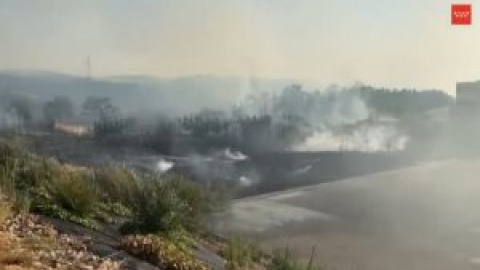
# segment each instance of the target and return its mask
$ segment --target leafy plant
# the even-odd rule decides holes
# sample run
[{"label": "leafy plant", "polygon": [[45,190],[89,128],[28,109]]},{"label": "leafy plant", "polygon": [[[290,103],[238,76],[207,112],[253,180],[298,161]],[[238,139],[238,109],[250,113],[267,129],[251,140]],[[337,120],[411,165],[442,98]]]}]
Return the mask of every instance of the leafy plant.
[{"label": "leafy plant", "polygon": [[143,178],[135,196],[135,203],[133,207],[133,214],[135,222],[126,224],[123,231],[128,232],[154,233],[177,232],[185,231],[190,232],[196,232],[202,229],[203,223],[203,219],[206,215],[207,211],[205,195],[200,187],[182,178],[175,176],[168,178],[161,178],[157,176],[145,175]]}]

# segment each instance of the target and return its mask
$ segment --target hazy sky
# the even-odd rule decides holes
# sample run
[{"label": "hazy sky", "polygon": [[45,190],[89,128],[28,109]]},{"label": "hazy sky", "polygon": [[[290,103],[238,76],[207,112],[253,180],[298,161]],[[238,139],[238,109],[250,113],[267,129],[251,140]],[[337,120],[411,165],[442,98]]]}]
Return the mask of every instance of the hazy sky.
[{"label": "hazy sky", "polygon": [[468,27],[454,27],[450,25],[450,1],[442,0],[209,0],[0,0],[0,69],[45,69],[85,75],[85,58],[91,54],[94,74],[98,76],[117,74],[145,74],[159,76],[175,76],[199,74],[234,75],[313,80],[323,83],[349,83],[357,81],[377,85],[427,88],[436,87],[452,92],[456,81],[480,79],[480,7],[476,13],[476,5],[480,6],[480,1],[472,1],[474,10],[473,25]]}]

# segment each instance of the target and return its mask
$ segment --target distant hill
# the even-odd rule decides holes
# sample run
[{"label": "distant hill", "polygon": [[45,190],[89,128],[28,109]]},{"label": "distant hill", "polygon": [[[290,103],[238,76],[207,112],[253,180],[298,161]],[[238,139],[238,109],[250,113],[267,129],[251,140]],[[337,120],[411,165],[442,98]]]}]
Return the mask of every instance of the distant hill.
[{"label": "distant hill", "polygon": [[197,111],[204,108],[217,109],[224,109],[229,107],[232,103],[241,99],[250,91],[263,91],[280,90],[288,84],[294,82],[289,80],[251,79],[236,77],[204,76],[195,76],[167,79],[145,76],[119,76],[89,79],[85,77],[42,71],[5,71],[0,73],[0,106],[4,106],[15,96],[21,95],[29,97],[33,100],[42,103],[56,95],[64,95],[72,98],[79,107],[87,96],[110,97],[117,106],[127,112],[152,111],[167,112],[174,115]]},{"label": "distant hill", "polygon": [[[80,76],[44,71],[0,71],[0,109],[6,106],[15,96],[27,96],[36,104],[39,113],[43,103],[54,96],[63,95],[70,97],[75,103],[78,109],[88,96],[108,97],[125,112],[163,112],[175,116],[199,111],[206,108],[219,110],[230,109],[232,104],[244,100],[246,95],[253,92],[257,93],[274,91],[280,94],[287,86],[300,83],[294,80],[288,80],[202,75],[173,78],[162,78],[140,75],[132,75],[88,78]],[[424,91],[388,89],[365,86],[358,86],[351,88],[346,88],[351,94],[361,96],[370,107],[381,113],[397,116],[403,115],[405,112],[414,114],[452,104],[453,98],[440,91]],[[327,88],[302,83],[303,89],[306,89],[309,103],[316,95],[311,90],[322,89],[320,93]],[[302,105],[298,109],[305,109]]]}]

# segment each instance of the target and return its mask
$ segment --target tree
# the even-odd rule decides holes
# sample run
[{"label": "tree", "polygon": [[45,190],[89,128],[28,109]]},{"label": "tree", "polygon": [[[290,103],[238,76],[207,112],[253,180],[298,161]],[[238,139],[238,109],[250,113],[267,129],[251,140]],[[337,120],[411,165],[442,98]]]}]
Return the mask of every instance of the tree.
[{"label": "tree", "polygon": [[246,105],[251,109],[249,110],[253,110],[254,114],[258,114],[262,116],[270,115],[272,112],[272,107],[274,98],[273,94],[272,94],[268,92],[260,92],[258,93],[253,93],[248,95],[246,99],[247,103]]},{"label": "tree", "polygon": [[55,120],[62,120],[67,119],[73,117],[74,113],[74,106],[72,101],[67,97],[61,96],[57,96],[52,99],[44,104],[43,111],[45,119],[52,121]]},{"label": "tree", "polygon": [[100,121],[112,119],[118,117],[119,109],[115,106],[111,102],[110,98],[101,97],[97,97],[89,96],[82,105],[83,113],[95,119]]},{"label": "tree", "polygon": [[14,99],[13,99],[10,104],[7,108],[7,112],[10,114],[14,115],[16,117],[24,123],[28,123],[32,120],[33,116],[32,109],[32,105],[31,101],[27,98],[23,97],[18,97]]}]

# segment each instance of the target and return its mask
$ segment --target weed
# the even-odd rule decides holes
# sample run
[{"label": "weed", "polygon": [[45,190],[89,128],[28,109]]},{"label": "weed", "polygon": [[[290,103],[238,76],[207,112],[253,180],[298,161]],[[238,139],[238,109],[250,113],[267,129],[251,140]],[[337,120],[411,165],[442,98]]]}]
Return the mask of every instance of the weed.
[{"label": "weed", "polygon": [[284,250],[275,250],[273,254],[274,254],[272,261],[272,270],[319,270],[319,268],[314,265],[315,247],[313,247],[309,260],[308,264],[306,266],[297,260],[291,253],[287,245]]},{"label": "weed", "polygon": [[98,200],[96,195],[96,190],[91,180],[82,173],[80,172],[71,172],[67,171],[49,181],[45,186],[53,201],[63,208],[81,217],[86,217],[90,215],[94,212],[95,206]]},{"label": "weed", "polygon": [[138,180],[135,174],[131,171],[122,167],[109,167],[95,170],[94,173],[95,182],[98,186],[101,200],[108,204],[120,204],[124,206],[131,206],[134,202],[138,187]]},{"label": "weed", "polygon": [[254,269],[255,265],[259,264],[262,258],[263,254],[255,243],[238,237],[231,237],[224,248],[220,251],[220,255],[228,261],[227,269]]}]

